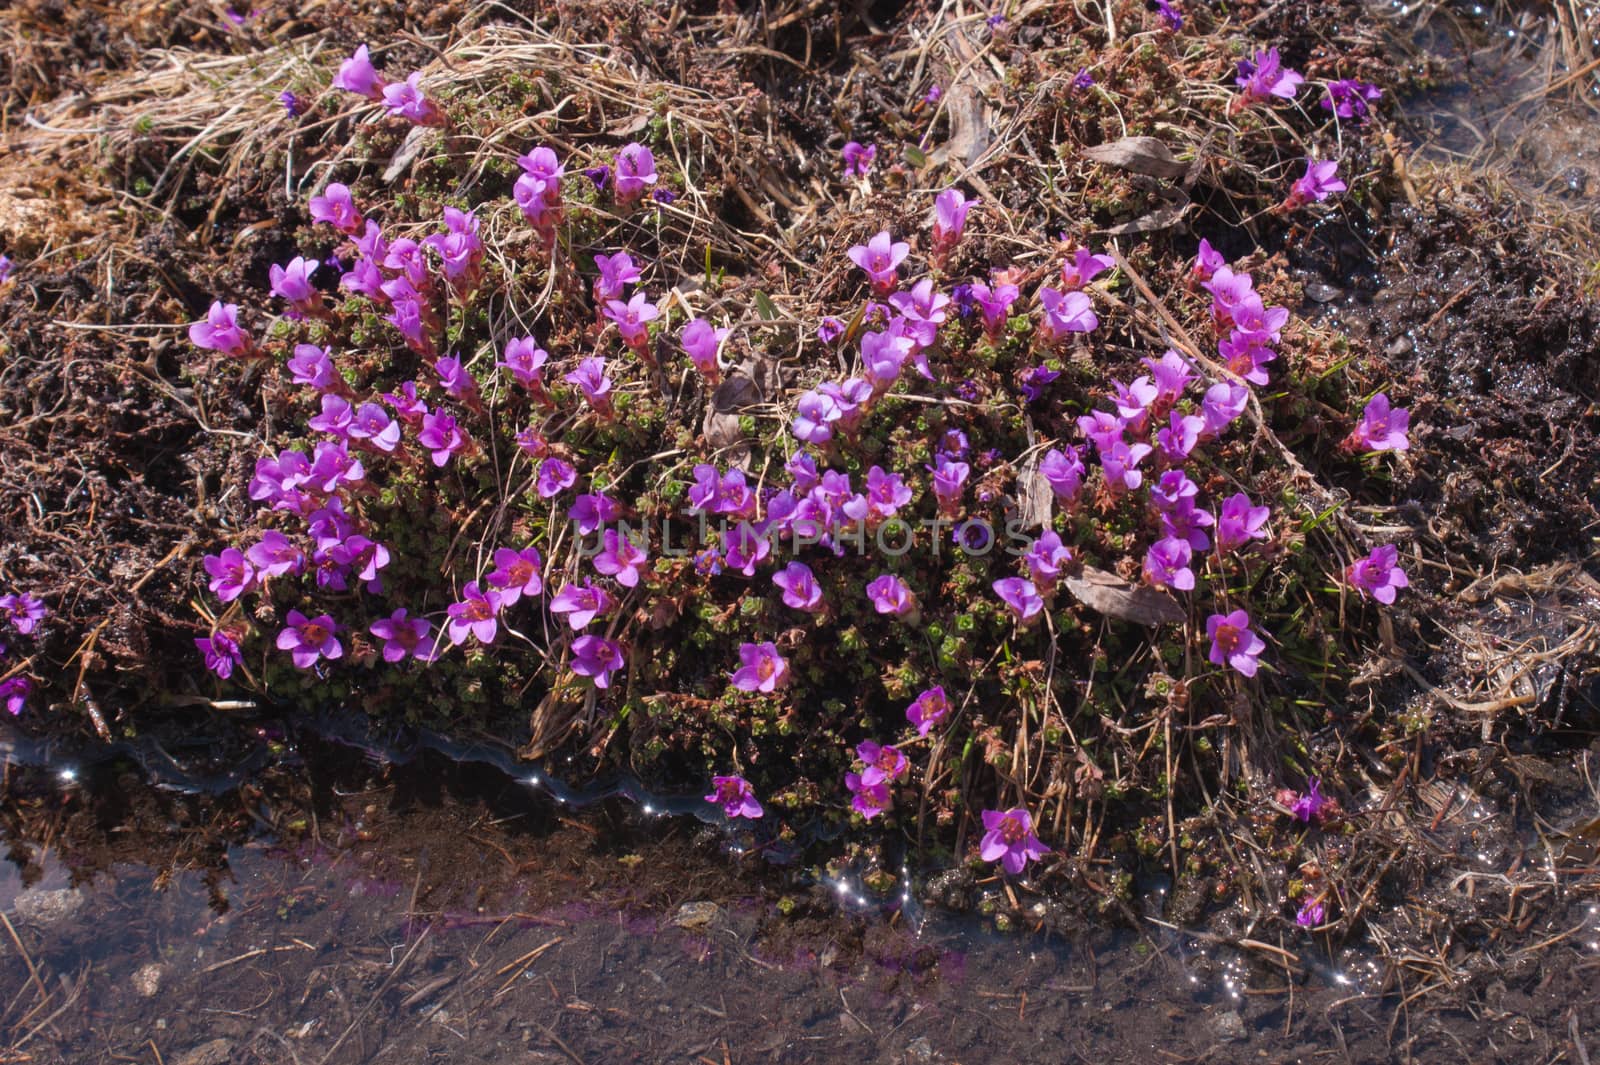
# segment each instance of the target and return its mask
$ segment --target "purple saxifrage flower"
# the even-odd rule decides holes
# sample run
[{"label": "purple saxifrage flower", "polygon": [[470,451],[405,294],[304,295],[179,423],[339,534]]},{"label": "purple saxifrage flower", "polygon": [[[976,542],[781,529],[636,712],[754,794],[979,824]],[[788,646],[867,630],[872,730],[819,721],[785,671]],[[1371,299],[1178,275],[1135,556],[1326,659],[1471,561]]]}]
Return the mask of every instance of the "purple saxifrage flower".
[{"label": "purple saxifrage flower", "polygon": [[237,323],[238,305],[213,301],[205,318],[190,325],[188,331],[189,340],[198,348],[236,356],[249,354],[253,349],[252,337]]},{"label": "purple saxifrage flower", "polygon": [[909,255],[910,248],[907,242],[894,242],[888,230],[877,232],[865,245],[855,245],[848,249],[848,258],[867,274],[874,292],[880,296],[886,296],[895,289],[898,283],[898,267]]},{"label": "purple saxifrage flower", "polygon": [[1115,259],[1108,255],[1094,254],[1081,247],[1075,250],[1073,260],[1062,265],[1063,288],[1068,291],[1076,291],[1081,289],[1101,273],[1115,266]]},{"label": "purple saxifrage flower", "polygon": [[313,222],[330,224],[340,231],[353,237],[361,233],[367,221],[355,206],[351,192],[345,184],[334,182],[326,186],[322,194],[312,196],[308,202],[308,210]]},{"label": "purple saxifrage flower", "polygon": [[606,372],[606,359],[601,356],[592,356],[582,360],[574,371],[566,375],[565,380],[578,388],[592,408],[602,416],[609,417],[612,411],[610,396],[612,383]]},{"label": "purple saxifrage flower", "polygon": [[1358,560],[1346,569],[1346,577],[1350,584],[1360,592],[1386,605],[1393,605],[1398,591],[1409,586],[1409,580],[1398,564],[1398,548],[1391,544],[1374,548],[1367,557]]},{"label": "purple saxifrage flower", "polygon": [[303,571],[305,563],[305,554],[302,548],[293,542],[281,531],[274,529],[264,532],[260,541],[248,548],[245,553],[247,559],[257,570],[259,576],[270,578]]},{"label": "purple saxifrage flower", "polygon": [[391,83],[383,87],[381,93],[384,105],[391,115],[403,118],[417,125],[426,126],[443,125],[444,115],[432,101],[427,98],[420,86],[420,71],[414,71],[403,81]]},{"label": "purple saxifrage flower", "polygon": [[311,387],[323,392],[337,391],[345,386],[334,366],[329,348],[308,344],[296,344],[290,359],[285,363],[293,383]]},{"label": "purple saxifrage flower", "polygon": [[804,563],[796,561],[787,564],[784,569],[774,574],[773,581],[781,590],[783,603],[792,608],[810,613],[820,613],[824,608],[822,591],[810,567]]},{"label": "purple saxifrage flower", "polygon": [[951,711],[951,705],[942,686],[935,686],[921,692],[908,707],[906,713],[907,719],[916,729],[920,736],[926,736],[931,729],[944,721]]},{"label": "purple saxifrage flower", "polygon": [[980,312],[985,333],[991,340],[999,339],[1006,327],[1011,306],[1020,298],[1020,290],[1015,284],[997,283],[992,285],[976,282],[969,287],[970,296]]},{"label": "purple saxifrage flower", "polygon": [[1175,465],[1183,463],[1198,444],[1206,426],[1205,419],[1196,415],[1185,415],[1173,410],[1169,416],[1169,426],[1158,430],[1156,434],[1158,447],[1164,460]]},{"label": "purple saxifrage flower", "polygon": [[25,707],[27,698],[32,693],[33,683],[29,677],[17,674],[0,682],[0,698],[4,699],[7,712],[14,717],[19,715]]},{"label": "purple saxifrage flower", "polygon": [[1100,323],[1088,296],[1078,291],[1063,292],[1048,286],[1042,286],[1037,294],[1043,310],[1040,326],[1043,337],[1050,342],[1058,342],[1070,334],[1092,332]]},{"label": "purple saxifrage flower", "polygon": [[1296,922],[1299,927],[1310,929],[1317,927],[1324,923],[1326,916],[1325,908],[1322,902],[1316,899],[1308,899],[1296,914]]},{"label": "purple saxifrage flower", "polygon": [[495,567],[486,577],[487,582],[499,592],[501,607],[508,608],[515,605],[524,595],[531,598],[543,594],[542,557],[536,548],[529,547],[518,550],[501,546],[494,552],[493,559]]},{"label": "purple saxifrage flower", "polygon": [[927,468],[932,475],[932,485],[941,513],[952,514],[959,513],[962,493],[966,482],[970,476],[971,468],[968,463],[953,460],[942,454],[937,456],[935,465]]},{"label": "purple saxifrage flower", "polygon": [[627,252],[621,251],[613,255],[594,255],[593,260],[599,272],[594,279],[592,286],[596,304],[603,308],[611,301],[622,299],[625,294],[627,285],[639,282],[642,276],[641,271]]},{"label": "purple saxifrage flower", "polygon": [[1050,383],[1059,378],[1061,373],[1042,365],[1031,369],[1021,379],[1019,387],[1025,401],[1030,404],[1038,402],[1044,397]]},{"label": "purple saxifrage flower", "polygon": [[826,444],[833,437],[833,425],[841,419],[842,413],[836,401],[831,397],[818,391],[808,391],[799,397],[796,404],[796,413],[791,423],[791,432],[799,441],[816,445]]},{"label": "purple saxifrage flower", "polygon": [[889,785],[882,780],[870,783],[865,780],[862,773],[848,772],[845,777],[845,784],[852,796],[851,807],[868,821],[885,812],[892,804],[892,797]]},{"label": "purple saxifrage flower", "polygon": [[1295,209],[1310,203],[1324,201],[1335,193],[1346,191],[1349,186],[1337,176],[1337,160],[1319,161],[1306,157],[1306,173],[1294,182],[1284,205],[1286,209]]},{"label": "purple saxifrage flower", "polygon": [[614,192],[619,202],[628,203],[640,198],[648,187],[654,185],[658,179],[655,161],[649,148],[635,142],[624,146],[618,153],[615,162],[615,173]]},{"label": "purple saxifrage flower", "polygon": [[621,505],[602,492],[580,494],[568,511],[568,515],[581,535],[588,535],[614,520],[622,513]]},{"label": "purple saxifrage flower", "polygon": [[425,618],[409,618],[407,608],[398,608],[387,618],[381,618],[372,622],[368,631],[383,642],[381,653],[386,662],[397,663],[409,656],[424,662],[432,661],[434,654],[434,646],[428,638],[433,627]]},{"label": "purple saxifrage flower", "polygon": [[483,644],[492,644],[498,634],[498,616],[503,604],[502,594],[496,589],[482,589],[477,581],[463,585],[461,600],[447,607],[446,633],[452,644],[459,647],[470,635]]},{"label": "purple saxifrage flower", "polygon": [[1060,579],[1065,569],[1072,561],[1072,553],[1053,529],[1046,529],[1030,546],[1024,557],[1030,576],[1036,587],[1044,591],[1052,589]]},{"label": "purple saxifrage flower", "polygon": [[567,623],[574,632],[586,627],[597,617],[607,612],[614,604],[612,597],[601,587],[585,580],[582,584],[567,583],[550,599],[550,612],[566,616]]},{"label": "purple saxifrage flower", "polygon": [[844,177],[866,177],[871,170],[877,151],[875,145],[869,144],[864,145],[855,141],[848,141],[841,151]]},{"label": "purple saxifrage flower", "polygon": [[1218,436],[1241,415],[1247,406],[1250,393],[1246,386],[1229,380],[1213,384],[1204,395],[1201,413],[1206,425],[1206,436]]},{"label": "purple saxifrage flower", "polygon": [[769,641],[760,643],[743,643],[738,650],[742,665],[729,676],[735,689],[746,692],[771,693],[786,683],[789,677],[789,667],[787,662],[779,653],[774,643]]},{"label": "purple saxifrage flower", "polygon": [[242,663],[242,653],[239,644],[229,633],[219,630],[206,637],[195,638],[194,643],[202,655],[206,667],[220,679],[229,679],[235,667]]},{"label": "purple saxifrage flower", "polygon": [[1274,98],[1293,99],[1304,79],[1299,73],[1282,65],[1278,49],[1273,48],[1255,52],[1249,59],[1238,62],[1238,75],[1234,82],[1243,90],[1241,106]]},{"label": "purple saxifrage flower", "polygon": [[1195,587],[1195,577],[1190,567],[1193,551],[1187,540],[1169,536],[1158,540],[1148,549],[1144,563],[1144,576],[1155,587],[1189,591]]},{"label": "purple saxifrage flower", "polygon": [[649,558],[646,550],[634,542],[624,533],[614,529],[607,529],[602,536],[602,550],[595,556],[593,563],[597,572],[614,578],[621,587],[632,588],[637,586],[641,577],[641,568]]},{"label": "purple saxifrage flower", "polygon": [[350,429],[354,421],[355,412],[348,400],[342,396],[334,394],[323,394],[320,399],[320,413],[308,420],[308,428],[334,437],[341,440],[348,439]]},{"label": "purple saxifrage flower", "polygon": [[334,660],[342,656],[344,649],[335,636],[337,626],[331,617],[325,614],[309,619],[299,611],[291,609],[286,616],[287,625],[277,636],[276,645],[279,649],[289,651],[295,667],[302,670],[310,668],[322,659]]},{"label": "purple saxifrage flower", "polygon": [[28,593],[0,595],[0,614],[14,629],[19,635],[31,635],[36,631],[38,624],[49,615],[49,610],[43,602]]},{"label": "purple saxifrage flower", "polygon": [[434,466],[444,467],[453,455],[466,446],[466,438],[460,431],[453,416],[439,412],[422,414],[422,427],[417,436],[418,443],[429,452]]},{"label": "purple saxifrage flower", "polygon": [[543,398],[544,394],[542,371],[549,357],[532,336],[527,336],[508,340],[503,350],[503,358],[495,364],[508,369],[517,383],[536,397]]},{"label": "purple saxifrage flower", "polygon": [[1260,656],[1266,645],[1262,638],[1251,629],[1249,614],[1241,608],[1226,615],[1214,614],[1207,619],[1207,636],[1212,640],[1208,658],[1213,664],[1230,666],[1245,677],[1254,677],[1258,670]]},{"label": "purple saxifrage flower", "polygon": [[621,337],[628,346],[642,356],[647,356],[648,323],[659,317],[660,311],[657,305],[649,300],[645,292],[637,290],[627,302],[618,299],[607,301],[602,314],[615,324]]},{"label": "purple saxifrage flower", "polygon": [[910,589],[898,576],[891,574],[883,574],[868,584],[866,588],[867,596],[879,614],[893,615],[909,619],[918,612],[917,601]]},{"label": "purple saxifrage flower", "polygon": [[343,61],[332,82],[333,87],[352,92],[376,102],[382,101],[384,82],[369,59],[368,45],[362,44],[351,57]]},{"label": "purple saxifrage flower", "polygon": [[1018,577],[1006,577],[993,582],[992,588],[1011,612],[1016,622],[1021,625],[1031,624],[1042,611],[1044,603],[1035,586],[1031,581]]},{"label": "purple saxifrage flower", "polygon": [[1360,82],[1353,79],[1341,79],[1326,83],[1326,95],[1321,102],[1321,107],[1332,112],[1339,118],[1354,118],[1364,126],[1370,119],[1371,106],[1383,97],[1382,90],[1373,84]]},{"label": "purple saxifrage flower", "polygon": [[1030,815],[1026,809],[1019,807],[1007,811],[985,810],[981,814],[985,833],[980,842],[980,856],[985,861],[999,861],[1006,872],[1013,875],[1019,875],[1029,862],[1050,853],[1050,848],[1044,846],[1033,832]]},{"label": "purple saxifrage flower", "polygon": [[572,641],[572,659],[570,665],[575,674],[591,678],[596,688],[604,689],[609,687],[612,674],[624,667],[625,659],[622,647],[617,641],[594,635],[580,635]]},{"label": "purple saxifrage flower", "polygon": [[935,199],[932,241],[934,255],[941,260],[957,245],[963,234],[967,216],[972,207],[979,203],[978,199],[967,199],[960,189],[952,187],[941,191]]},{"label": "purple saxifrage flower", "polygon": [[347,430],[350,440],[362,442],[380,452],[393,453],[401,443],[402,429],[400,422],[390,416],[379,403],[367,402],[356,410]]},{"label": "purple saxifrage flower", "polygon": [[716,328],[703,319],[696,318],[686,324],[680,334],[680,343],[696,369],[712,383],[716,383],[720,378],[719,350],[731,330],[724,328]]},{"label": "purple saxifrage flower", "polygon": [[230,547],[225,549],[218,555],[207,555],[202,559],[204,567],[211,578],[209,588],[224,603],[230,602],[253,590],[257,582],[254,568],[242,552],[236,548]]},{"label": "purple saxifrage flower", "polygon": [[435,361],[434,369],[439,379],[439,386],[451,397],[475,409],[482,406],[477,381],[457,356],[441,356]]},{"label": "purple saxifrage flower", "polygon": [[1077,448],[1069,445],[1063,449],[1050,448],[1040,460],[1039,472],[1045,479],[1058,501],[1070,505],[1080,492],[1086,470]]},{"label": "purple saxifrage flower", "polygon": [[1107,485],[1115,492],[1136,490],[1143,483],[1143,474],[1136,466],[1153,451],[1150,446],[1142,443],[1128,444],[1119,439],[1101,453],[1101,462]]},{"label": "purple saxifrage flower", "polygon": [[859,744],[856,749],[857,758],[865,765],[860,775],[862,782],[867,785],[898,782],[909,771],[909,761],[903,752],[891,745],[884,745],[868,740]]},{"label": "purple saxifrage flower", "polygon": [[1327,801],[1320,791],[1319,781],[1315,778],[1309,778],[1307,792],[1297,797],[1290,809],[1291,814],[1299,820],[1308,824],[1318,820]]},{"label": "purple saxifrage flower", "polygon": [[478,234],[479,222],[474,213],[447,206],[444,210],[446,232],[431,234],[421,242],[424,246],[432,249],[439,255],[446,279],[459,288],[466,288],[476,278],[483,253],[482,239]]},{"label": "purple saxifrage flower", "polygon": [[1407,450],[1409,446],[1408,434],[1409,412],[1401,408],[1392,408],[1386,393],[1379,392],[1371,398],[1364,409],[1361,419],[1351,434],[1350,441],[1355,448],[1362,451]]},{"label": "purple saxifrage flower", "polygon": [[1217,547],[1225,553],[1237,550],[1254,539],[1268,539],[1268,534],[1264,527],[1270,515],[1270,507],[1264,506],[1258,507],[1252,506],[1248,496],[1241,491],[1225,500],[1218,514],[1215,525]]},{"label": "purple saxifrage flower", "polygon": [[577,472],[572,464],[555,457],[547,457],[540,464],[536,482],[536,491],[540,498],[547,499],[552,498],[571,486],[576,482]]},{"label": "purple saxifrage flower", "polygon": [[297,256],[285,265],[273,264],[269,267],[269,281],[272,294],[285,300],[290,306],[292,316],[314,312],[321,305],[322,297],[311,280],[321,264],[318,260]]},{"label": "purple saxifrage flower", "polygon": [[751,785],[741,775],[713,776],[712,781],[713,792],[705,797],[705,801],[720,806],[728,818],[760,819],[765,811],[756,799]]}]

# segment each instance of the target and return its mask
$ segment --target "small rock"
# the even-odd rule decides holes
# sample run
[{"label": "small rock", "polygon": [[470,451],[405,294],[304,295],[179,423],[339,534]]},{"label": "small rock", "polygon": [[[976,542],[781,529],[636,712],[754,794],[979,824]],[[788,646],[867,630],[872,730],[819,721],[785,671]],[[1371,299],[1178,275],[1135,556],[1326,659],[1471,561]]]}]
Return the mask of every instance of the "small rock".
[{"label": "small rock", "polygon": [[134,988],[141,997],[150,998],[154,997],[159,991],[165,968],[161,964],[152,963],[141,967],[134,973],[131,981]]},{"label": "small rock", "polygon": [[1227,1041],[1239,1041],[1247,1038],[1247,1033],[1243,1019],[1236,1010],[1228,1010],[1215,1015],[1211,1021],[1212,1030],[1218,1038]]},{"label": "small rock", "polygon": [[722,916],[720,908],[717,904],[707,901],[685,903],[676,911],[671,920],[672,926],[694,931],[705,931],[718,922]]},{"label": "small rock", "polygon": [[218,1038],[196,1046],[176,1059],[174,1065],[228,1065],[232,1060],[233,1041],[225,1038]]},{"label": "small rock", "polygon": [[905,1050],[905,1060],[909,1063],[916,1063],[916,1065],[925,1065],[936,1060],[936,1053],[927,1037],[922,1036],[910,1041]]},{"label": "small rock", "polygon": [[76,889],[67,888],[50,890],[42,889],[31,889],[23,892],[16,897],[15,910],[17,917],[24,922],[40,927],[46,927],[70,918],[84,903],[84,895]]}]

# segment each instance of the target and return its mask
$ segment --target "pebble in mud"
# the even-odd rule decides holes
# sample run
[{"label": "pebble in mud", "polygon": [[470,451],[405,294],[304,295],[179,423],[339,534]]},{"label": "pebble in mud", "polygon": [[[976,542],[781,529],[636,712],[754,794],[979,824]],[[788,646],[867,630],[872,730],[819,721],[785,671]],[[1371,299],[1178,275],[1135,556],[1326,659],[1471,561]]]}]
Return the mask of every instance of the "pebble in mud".
[{"label": "pebble in mud", "polygon": [[141,967],[133,974],[131,982],[135,990],[142,998],[153,998],[159,991],[164,973],[164,967],[154,962]]},{"label": "pebble in mud", "polygon": [[1240,1014],[1233,1010],[1227,1010],[1215,1015],[1211,1020],[1211,1027],[1216,1037],[1224,1041],[1240,1041],[1246,1039],[1248,1034],[1243,1020]]},{"label": "pebble in mud", "polygon": [[964,868],[956,868],[937,874],[928,880],[924,893],[924,901],[930,905],[942,906],[959,912],[971,908],[975,881],[973,874]]},{"label": "pebble in mud", "polygon": [[223,1038],[217,1038],[201,1044],[191,1049],[176,1059],[174,1065],[229,1065],[233,1060],[233,1041]]},{"label": "pebble in mud", "polygon": [[19,894],[15,901],[15,914],[21,921],[40,927],[48,927],[71,917],[82,906],[84,899],[82,893],[75,889],[30,889]]},{"label": "pebble in mud", "polygon": [[717,904],[707,901],[685,903],[675,912],[671,920],[672,926],[692,931],[705,932],[721,922],[722,912]]}]

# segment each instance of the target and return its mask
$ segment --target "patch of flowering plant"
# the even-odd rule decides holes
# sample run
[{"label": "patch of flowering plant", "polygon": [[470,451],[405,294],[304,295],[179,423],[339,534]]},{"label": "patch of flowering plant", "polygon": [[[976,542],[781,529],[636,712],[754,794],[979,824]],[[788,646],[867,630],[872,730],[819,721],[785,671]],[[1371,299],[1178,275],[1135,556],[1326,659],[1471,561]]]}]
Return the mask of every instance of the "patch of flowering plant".
[{"label": "patch of flowering plant", "polygon": [[[1154,346],[1128,330],[1125,259],[1092,241],[1056,242],[1043,265],[995,261],[966,273],[986,205],[962,186],[926,192],[923,233],[869,225],[831,253],[841,281],[820,313],[789,333],[684,297],[675,265],[641,247],[580,239],[616,217],[609,239],[648,228],[690,179],[641,141],[570,155],[528,144],[499,199],[435,204],[419,218],[336,180],[310,195],[299,253],[271,267],[252,305],[215,301],[188,337],[216,359],[265,361],[288,430],[258,457],[244,490],[257,509],[250,531],[204,555],[203,572],[220,614],[196,648],[219,679],[237,679],[246,660],[265,663],[262,683],[373,689],[450,676],[471,692],[499,671],[540,722],[565,707],[567,728],[630,728],[665,746],[688,715],[727,745],[708,753],[709,803],[751,821],[804,804],[774,766],[732,774],[745,734],[807,735],[838,774],[816,787],[838,815],[885,822],[901,816],[943,768],[935,759],[967,748],[996,768],[1001,798],[982,814],[973,854],[1015,876],[1054,851],[995,721],[1014,706],[1048,734],[1066,734],[1062,703],[1076,682],[1054,649],[1099,624],[1085,581],[1161,607],[1151,647],[1175,649],[1191,698],[1246,699],[1279,669],[1277,614],[1254,598],[1300,516],[1250,474],[1254,443],[1271,392],[1295,387],[1296,326],[1246,269],[1204,241],[1170,291],[1192,328],[1182,344]],[[420,127],[452,124],[416,74],[386,79],[363,47],[341,65],[332,84]],[[1350,420],[1344,455],[1404,451],[1408,414],[1378,392]],[[1304,80],[1267,49],[1238,65],[1238,108],[1291,101]],[[1386,606],[1407,583],[1391,544],[1340,570],[1352,590]],[[1345,189],[1332,161],[1309,160],[1284,202],[1302,208]],[[793,379],[760,373],[800,337],[826,356],[802,361]],[[869,175],[877,149],[852,141],[842,151],[844,178]],[[1355,89],[1333,82],[1328,97],[1357,115]],[[1183,16],[1163,2],[1159,17],[1176,33]],[[489,256],[491,240],[518,254]]]},{"label": "patch of flowering plant", "polygon": [[44,602],[27,592],[10,592],[0,596],[0,699],[4,700],[6,712],[14,717],[22,713],[35,686],[33,677],[27,672],[29,660],[13,665],[8,660],[21,646],[13,643],[20,637],[24,643],[30,643],[38,638],[40,626],[51,614]]}]

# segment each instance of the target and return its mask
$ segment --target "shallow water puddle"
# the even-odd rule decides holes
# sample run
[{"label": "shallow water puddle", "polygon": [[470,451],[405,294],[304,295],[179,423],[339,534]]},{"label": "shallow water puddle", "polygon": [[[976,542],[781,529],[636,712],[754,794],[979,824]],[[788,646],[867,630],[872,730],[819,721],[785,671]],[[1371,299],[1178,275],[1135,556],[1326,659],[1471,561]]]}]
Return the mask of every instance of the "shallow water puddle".
[{"label": "shallow water puddle", "polygon": [[[124,764],[83,770],[70,785],[46,770],[11,769],[0,902],[28,958],[3,934],[9,964],[0,970],[6,1062],[239,1062],[922,1062],[1387,1059],[1397,1042],[1447,1045],[1473,1022],[1418,1012],[1413,1023],[1369,962],[1329,963],[1312,937],[1281,944],[1172,931],[1155,922],[1138,932],[1103,929],[1066,943],[1058,935],[997,936],[973,920],[931,913],[914,922],[833,882],[815,882],[754,857],[735,858],[721,830],[611,801],[578,812],[479,765],[423,756],[408,765],[379,764],[317,755],[228,795],[202,798],[146,784]],[[1571,999],[1534,995],[1518,1017],[1535,1010],[1564,1008]],[[1158,916],[1160,891],[1143,901]]]},{"label": "shallow water puddle", "polygon": [[[1600,117],[1591,105],[1600,95],[1600,80],[1592,69],[1568,70],[1564,45],[1590,56],[1600,45],[1594,38],[1580,44],[1564,38],[1578,32],[1558,18],[1557,7],[1533,4],[1514,14],[1485,3],[1404,4],[1391,1],[1383,6],[1394,22],[1395,44],[1417,62],[1430,61],[1439,85],[1399,102],[1400,130],[1422,160],[1465,164],[1530,192],[1560,197],[1578,206],[1592,207],[1600,196],[1600,151],[1595,136]],[[1573,9],[1597,26],[1592,7]]]}]

